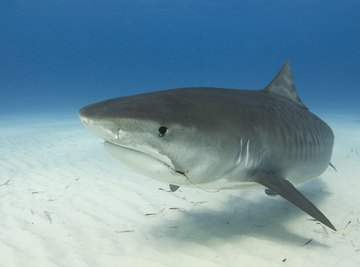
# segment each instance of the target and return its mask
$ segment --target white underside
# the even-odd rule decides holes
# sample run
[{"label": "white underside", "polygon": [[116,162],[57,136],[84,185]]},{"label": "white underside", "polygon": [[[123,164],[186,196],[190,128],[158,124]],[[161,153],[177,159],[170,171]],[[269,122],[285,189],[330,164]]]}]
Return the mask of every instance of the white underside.
[{"label": "white underside", "polygon": [[192,184],[187,180],[185,176],[181,174],[174,171],[172,166],[158,159],[149,155],[136,150],[125,147],[119,146],[108,142],[104,142],[104,146],[107,152],[115,158],[134,171],[145,176],[171,184],[188,185]]},{"label": "white underside", "polygon": [[220,179],[214,180],[208,183],[196,183],[194,178],[192,179],[190,170],[186,175],[174,171],[174,167],[169,158],[164,159],[163,155],[156,157],[130,148],[117,145],[108,142],[104,142],[104,146],[107,152],[112,156],[134,171],[147,177],[167,183],[180,186],[193,187],[210,190],[214,190],[235,189],[253,187],[259,186],[259,184],[252,182],[235,181],[234,179],[229,179],[226,176]]}]

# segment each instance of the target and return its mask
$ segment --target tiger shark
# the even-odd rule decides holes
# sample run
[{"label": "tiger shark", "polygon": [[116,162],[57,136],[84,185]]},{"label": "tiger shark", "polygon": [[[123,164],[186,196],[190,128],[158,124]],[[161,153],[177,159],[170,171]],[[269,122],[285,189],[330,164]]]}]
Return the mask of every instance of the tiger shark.
[{"label": "tiger shark", "polygon": [[273,80],[262,90],[246,90],[202,87],[173,89],[116,98],[85,106],[79,112],[80,119],[93,133],[105,140],[105,147],[110,154],[141,174],[170,184],[171,191],[175,191],[181,186],[220,190],[225,189],[237,189],[262,185],[267,189],[268,194],[278,194],[323,224],[336,231],[336,229],[326,216],[294,186],[321,175],[330,164],[334,140],[333,132],[329,126],[306,107],[298,96],[294,82],[290,64],[286,61]]}]

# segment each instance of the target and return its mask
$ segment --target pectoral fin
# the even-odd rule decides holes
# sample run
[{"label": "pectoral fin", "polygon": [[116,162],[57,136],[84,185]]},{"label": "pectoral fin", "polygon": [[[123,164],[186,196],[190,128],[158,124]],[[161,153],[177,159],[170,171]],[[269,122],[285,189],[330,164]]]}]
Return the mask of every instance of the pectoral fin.
[{"label": "pectoral fin", "polygon": [[337,230],[333,225],[322,212],[318,209],[300,192],[291,184],[288,180],[274,176],[268,175],[270,176],[266,176],[258,178],[257,181],[259,183],[270,189],[289,201],[302,210],[317,220],[335,231]]},{"label": "pectoral fin", "polygon": [[169,186],[171,191],[172,192],[178,191],[177,190],[181,187],[179,186],[170,184]]}]

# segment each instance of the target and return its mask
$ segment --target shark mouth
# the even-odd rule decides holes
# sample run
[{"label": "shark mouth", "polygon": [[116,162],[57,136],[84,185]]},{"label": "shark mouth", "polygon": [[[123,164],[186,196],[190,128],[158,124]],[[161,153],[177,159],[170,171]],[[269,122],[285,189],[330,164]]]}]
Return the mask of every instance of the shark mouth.
[{"label": "shark mouth", "polygon": [[116,159],[120,161],[129,168],[136,172],[148,177],[168,183],[172,184],[181,185],[187,185],[191,184],[190,179],[186,176],[186,172],[175,168],[171,160],[167,157],[149,149],[145,148],[144,150],[139,148],[139,149],[123,145],[116,144],[106,141],[105,140],[104,145],[107,152]]}]

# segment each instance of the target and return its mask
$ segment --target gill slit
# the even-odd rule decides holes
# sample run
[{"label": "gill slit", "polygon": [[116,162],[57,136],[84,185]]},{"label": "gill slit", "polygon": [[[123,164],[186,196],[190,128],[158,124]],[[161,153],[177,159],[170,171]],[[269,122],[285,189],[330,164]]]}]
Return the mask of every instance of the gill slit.
[{"label": "gill slit", "polygon": [[245,167],[246,169],[249,161],[249,155],[250,157],[249,152],[250,140],[247,140],[246,151],[246,156]]},{"label": "gill slit", "polygon": [[243,145],[243,141],[241,137],[239,144],[240,144],[240,147],[237,158],[237,165],[240,165],[242,158]]}]

